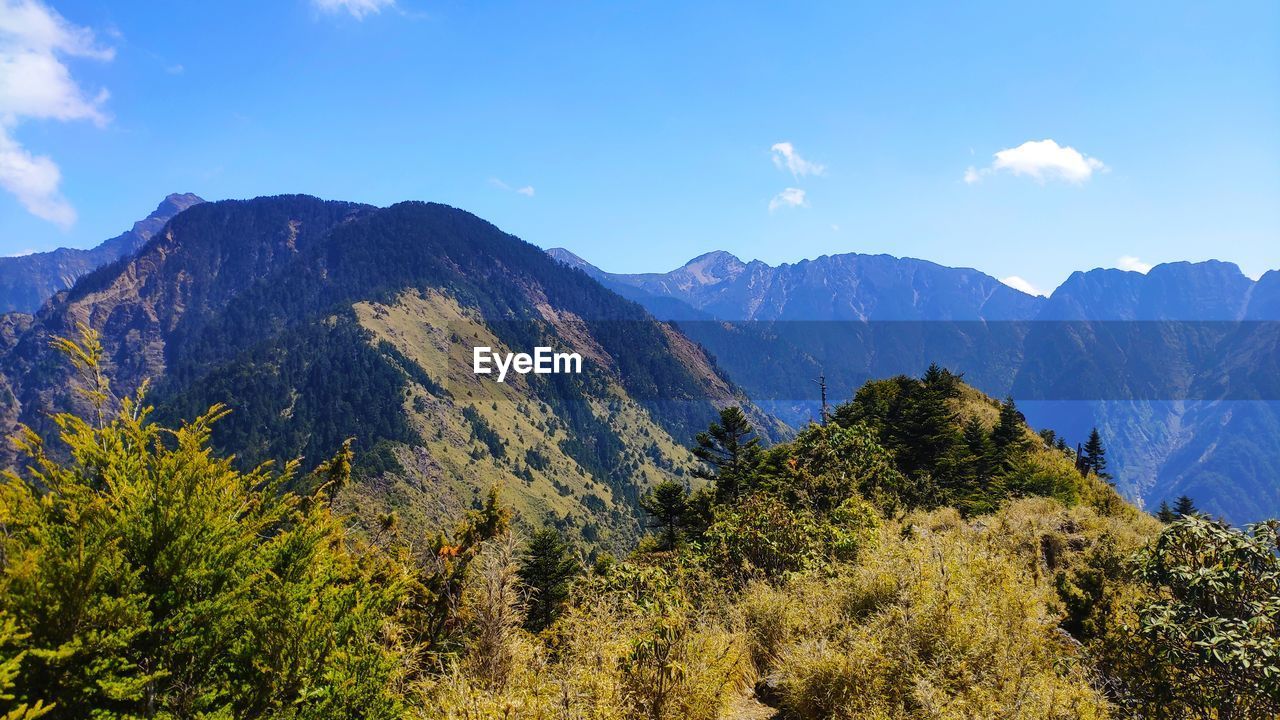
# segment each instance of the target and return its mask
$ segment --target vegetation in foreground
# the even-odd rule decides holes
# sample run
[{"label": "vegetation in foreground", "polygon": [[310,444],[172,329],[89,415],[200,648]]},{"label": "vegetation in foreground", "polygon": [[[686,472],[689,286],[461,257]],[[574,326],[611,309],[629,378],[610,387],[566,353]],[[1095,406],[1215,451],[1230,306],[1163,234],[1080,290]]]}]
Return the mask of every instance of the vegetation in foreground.
[{"label": "vegetation in foreground", "polygon": [[358,530],[332,509],[331,500],[350,475],[351,453],[346,446],[309,476],[290,466],[243,473],[208,448],[220,408],[176,429],[150,423],[141,396],[116,401],[96,370],[101,348],[90,333],[81,343],[62,343],[84,374],[94,417],[56,416],[62,446],[55,452],[30,433],[20,441],[30,461],[0,483],[0,712],[5,720],[44,718],[718,718],[747,693],[797,718],[1263,718],[1280,713],[1280,570],[1275,523],[1238,531],[1188,512],[1163,524],[1125,504],[1101,477],[1103,453],[1082,460],[1026,428],[1012,403],[993,403],[942,370],[868,384],[854,399],[786,444],[762,449],[740,412],[730,408],[696,442],[707,476],[695,489],[664,483],[644,499],[654,532],[626,560],[586,562],[552,529],[519,540],[495,493],[447,535],[405,538],[392,514]]}]

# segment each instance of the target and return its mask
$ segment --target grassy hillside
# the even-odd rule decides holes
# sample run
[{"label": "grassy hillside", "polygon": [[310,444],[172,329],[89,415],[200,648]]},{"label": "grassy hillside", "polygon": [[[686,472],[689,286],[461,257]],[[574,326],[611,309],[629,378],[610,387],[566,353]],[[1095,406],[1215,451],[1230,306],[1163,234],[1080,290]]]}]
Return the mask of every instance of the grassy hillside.
[{"label": "grassy hillside", "polygon": [[[601,392],[588,398],[587,409],[598,426],[627,442],[619,442],[616,467],[601,473],[573,443],[573,431],[531,385],[530,376],[515,376],[502,385],[469,372],[469,348],[478,344],[508,350],[478,314],[438,291],[403,293],[388,305],[364,301],[353,308],[373,347],[390,344],[399,360],[420,369],[426,379],[408,382],[403,404],[415,440],[393,445],[398,464],[410,471],[387,473],[387,479],[350,489],[345,502],[367,519],[392,510],[412,521],[414,527],[441,527],[479,501],[490,486],[502,487],[504,500],[530,525],[551,524],[586,545],[624,548],[640,535],[634,505],[641,494],[662,480],[689,475],[694,457],[614,381],[607,379]],[[426,476],[427,484],[406,480]]]},{"label": "grassy hillside", "polygon": [[[1078,469],[1049,438],[1031,433],[1011,404],[984,398],[944,371],[876,382],[791,441],[764,449],[747,415],[731,407],[693,441],[700,483],[657,482],[642,499],[650,534],[621,560],[605,555],[585,563],[573,535],[547,526],[528,534],[512,528],[511,505],[575,513],[569,497],[608,499],[598,479],[582,478],[567,495],[551,491],[571,461],[553,452],[524,489],[495,491],[427,537],[380,513],[363,531],[349,522],[353,459],[348,445],[307,476],[293,466],[243,473],[208,449],[222,408],[173,431],[154,423],[135,398],[113,407],[99,371],[102,350],[90,332],[81,344],[63,343],[81,368],[92,420],[59,414],[61,456],[30,432],[21,441],[29,469],[0,481],[0,706],[5,717],[470,718],[840,718],[1263,718],[1280,711],[1279,566],[1275,525],[1237,531],[1189,513],[1164,525],[1123,502],[1104,478]],[[459,383],[429,391],[410,385],[403,404],[449,401],[435,412],[409,411],[413,431],[440,436],[426,449],[463,476],[507,472],[514,456],[554,440],[554,416],[537,409],[521,388]],[[411,293],[354,308],[373,345],[428,386],[428,372],[447,369],[450,327],[483,334],[464,308],[443,294]],[[610,421],[619,433],[654,432],[621,404]],[[386,487],[384,503],[404,488]]]}]

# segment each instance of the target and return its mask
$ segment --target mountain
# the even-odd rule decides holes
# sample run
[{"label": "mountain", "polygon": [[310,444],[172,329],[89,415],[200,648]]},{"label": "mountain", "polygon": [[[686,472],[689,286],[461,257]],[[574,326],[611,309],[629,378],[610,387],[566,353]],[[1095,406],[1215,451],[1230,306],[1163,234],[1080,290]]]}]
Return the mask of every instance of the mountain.
[{"label": "mountain", "polygon": [[941,320],[1024,320],[1036,317],[1045,299],[1018,291],[975,269],[947,267],[925,261],[886,255],[838,254],[774,267],[757,260],[746,263],[723,250],[705,254],[668,273],[630,274],[607,274],[566,250],[559,248],[547,251],[557,260],[580,269],[634,299],[661,298],[675,299],[711,317],[730,321],[797,320],[809,321],[850,320],[864,321]]},{"label": "mountain", "polygon": [[1116,483],[1132,498],[1153,505],[1186,492],[1210,512],[1241,522],[1280,515],[1280,379],[1278,333],[1280,314],[1280,271],[1252,281],[1230,262],[1162,263],[1146,274],[1104,269],[1073,273],[1048,299],[1023,294],[978,271],[882,255],[835,255],[774,267],[721,252],[707,253],[668,273],[609,274],[561,248],[548,253],[638,302],[704,346],[761,407],[798,426],[818,415],[816,379],[822,378],[832,403],[846,399],[867,380],[899,374],[919,375],[932,361],[965,373],[966,381],[995,396],[1013,395],[1034,424],[1055,429],[1080,442],[1097,426],[1108,440]]},{"label": "mountain", "polygon": [[848,398],[867,381],[902,373],[919,375],[933,362],[964,369],[970,382],[993,393],[1007,387],[1020,359],[1020,338],[1029,328],[1020,322],[1036,318],[1046,299],[1020,292],[975,269],[946,267],[926,261],[882,255],[840,254],[773,267],[757,260],[746,263],[726,252],[705,253],[669,273],[608,274],[564,249],[552,249],[548,254],[565,264],[582,270],[622,295],[639,302],[658,318],[677,322],[684,333],[705,347],[762,408],[794,425],[801,425],[818,416],[816,379],[822,378],[832,402]]},{"label": "mountain", "polygon": [[0,258],[0,312],[35,312],[43,302],[56,293],[70,288],[78,278],[99,267],[135,253],[172,218],[182,211],[204,201],[196,195],[188,193],[168,195],[151,214],[134,224],[131,229],[90,249],[61,248],[51,251],[15,257]]},{"label": "mountain", "polygon": [[1146,273],[1108,269],[1097,269],[1087,272],[1075,272],[1053,292],[1036,319],[1043,320],[1078,320],[1101,321],[1122,320],[1145,321],[1167,320],[1186,321],[1215,320],[1238,320],[1244,318],[1255,283],[1231,263],[1211,260],[1199,263],[1179,262],[1159,264]]},{"label": "mountain", "polygon": [[[639,532],[636,502],[643,489],[663,479],[683,476],[694,465],[685,445],[716,416],[718,406],[744,404],[765,433],[786,431],[754,408],[695,344],[639,307],[473,215],[439,204],[403,203],[386,208],[294,196],[199,204],[181,213],[129,260],[99,268],[45,305],[0,358],[0,372],[7,387],[6,424],[25,423],[48,437],[50,409],[89,410],[67,363],[50,348],[51,338],[73,336],[82,322],[101,332],[105,369],[117,395],[132,393],[148,379],[160,419],[190,419],[220,401],[233,411],[215,427],[214,442],[247,465],[301,456],[312,467],[354,435],[360,481],[345,500],[368,522],[393,510],[417,530],[445,526],[496,484],[529,524],[551,523],[592,543],[623,546]],[[471,373],[471,347],[480,345],[526,353],[541,345],[576,351],[584,358],[582,374],[515,375],[503,383]]]},{"label": "mountain", "polygon": [[1280,373],[1280,303],[1276,303],[1276,272],[1254,282],[1229,262],[1159,264],[1146,274],[1101,269],[1075,273],[1054,292],[1026,341],[1025,359],[1010,392],[1036,401],[1022,404],[1031,421],[1051,425],[1079,437],[1095,425],[1111,441],[1123,489],[1152,506],[1184,494],[1194,497],[1204,510],[1242,523],[1280,515]]},{"label": "mountain", "polygon": [[1260,320],[1280,318],[1280,270],[1273,270],[1264,274],[1254,285],[1246,311],[1246,319]]}]

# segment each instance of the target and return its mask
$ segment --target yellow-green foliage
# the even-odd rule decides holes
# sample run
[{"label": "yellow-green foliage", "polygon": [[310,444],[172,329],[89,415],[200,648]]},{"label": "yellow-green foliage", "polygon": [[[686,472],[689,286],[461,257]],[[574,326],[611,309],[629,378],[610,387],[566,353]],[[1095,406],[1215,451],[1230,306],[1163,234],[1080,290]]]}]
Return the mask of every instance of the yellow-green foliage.
[{"label": "yellow-green foliage", "polygon": [[[771,449],[735,478],[732,494],[715,485],[670,499],[673,542],[650,544],[620,563],[597,563],[539,625],[526,623],[519,547],[496,489],[461,521],[452,537],[401,538],[395,514],[379,513],[368,538],[357,537],[329,507],[351,472],[349,445],[307,479],[264,467],[246,474],[209,450],[210,427],[222,409],[172,431],[149,424],[140,398],[115,399],[96,371],[101,349],[90,332],[81,343],[63,343],[85,375],[93,421],[58,415],[66,458],[56,457],[31,433],[23,438],[30,466],[0,483],[0,719],[156,717],[256,718],[403,717],[458,720],[718,720],[756,688],[793,718],[891,720],[1068,720],[1137,717],[1173,720],[1194,706],[1206,718],[1240,717],[1223,708],[1272,708],[1277,694],[1272,681],[1275,532],[1265,529],[1249,537],[1192,517],[1165,529],[1020,425],[1010,424],[1012,402],[998,408],[963,387],[950,400],[957,414],[1002,426],[1002,454],[931,458],[908,474],[862,420],[807,428],[794,442]],[[935,401],[922,417],[944,443],[953,429]],[[1186,685],[1192,676],[1219,688],[1211,698]],[[526,508],[539,507],[536,483],[521,496]],[[950,473],[949,485],[937,485],[929,467]],[[1221,634],[1236,650],[1218,658]],[[936,507],[947,497],[963,507]]]},{"label": "yellow-green foliage", "polygon": [[49,713],[53,708],[45,704],[43,700],[16,702],[19,696],[13,691],[17,679],[20,675],[27,651],[14,651],[16,647],[29,637],[29,633],[19,633],[16,620],[0,611],[0,708],[4,708],[4,714],[0,716],[4,720],[34,720]]},{"label": "yellow-green foliage", "polygon": [[[1026,452],[1010,471],[1006,490],[1017,495],[1053,497],[1068,505],[1085,504],[1105,515],[1121,515],[1133,521],[1144,515],[1120,496],[1112,485],[1092,474],[1081,476],[1072,458],[1054,448],[1046,446],[1043,439],[1029,428],[1024,428]],[[973,387],[960,383],[957,397],[951,401],[961,423],[973,417],[989,430],[997,423],[999,414],[999,404]]]},{"label": "yellow-green foliage", "polygon": [[849,498],[824,516],[803,508],[794,509],[775,496],[756,492],[733,506],[718,509],[704,539],[706,557],[719,575],[729,580],[743,581],[754,578],[776,578],[792,572],[855,558],[860,550],[874,540],[879,524],[879,516],[869,504],[855,497]]},{"label": "yellow-green foliage", "polygon": [[148,409],[136,398],[115,399],[95,371],[100,347],[88,331],[75,359],[91,383],[87,394],[96,410],[93,423],[70,415],[56,415],[65,461],[28,431],[20,442],[29,460],[23,474],[6,473],[0,481],[0,710],[0,716],[22,718],[45,706],[48,718],[215,717],[325,718],[360,713],[386,717],[400,712],[407,657],[398,651],[396,612],[403,595],[400,567],[363,550],[328,508],[328,495],[345,476],[346,461],[326,465],[319,492],[305,498],[286,492],[294,467],[243,473],[209,451],[210,426],[226,412],[219,408],[174,431],[147,422]]},{"label": "yellow-green foliage", "polygon": [[[758,636],[766,635],[786,706],[805,718],[1108,718],[1108,702],[1091,686],[1088,667],[1077,647],[1058,631],[1059,607],[1052,584],[1038,579],[1039,552],[1013,546],[1002,532],[992,529],[1003,517],[971,526],[950,509],[909,516],[897,532],[885,532],[885,540],[862,562],[827,579],[799,578],[778,592],[753,598],[747,606]],[[777,629],[760,622],[771,613],[761,603],[776,602]]]},{"label": "yellow-green foliage", "polygon": [[477,674],[461,672],[456,668],[424,686],[424,717],[437,718],[621,719],[628,718],[714,720],[747,683],[751,673],[744,637],[687,592],[678,574],[658,568],[621,565],[580,585],[569,608],[551,629],[536,637],[519,630],[512,636],[510,648],[515,658],[511,674],[501,686],[486,685]]}]

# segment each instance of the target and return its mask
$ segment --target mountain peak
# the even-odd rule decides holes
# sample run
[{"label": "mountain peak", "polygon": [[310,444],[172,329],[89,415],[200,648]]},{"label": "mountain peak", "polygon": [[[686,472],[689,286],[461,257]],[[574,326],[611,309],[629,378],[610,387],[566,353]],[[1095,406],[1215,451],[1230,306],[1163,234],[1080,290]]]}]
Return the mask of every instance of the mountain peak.
[{"label": "mountain peak", "polygon": [[1185,276],[1218,277],[1226,281],[1249,280],[1237,264],[1233,262],[1212,259],[1198,262],[1186,261],[1178,261],[1156,264],[1147,274]]},{"label": "mountain peak", "polygon": [[189,193],[176,193],[166,196],[149,216],[134,223],[131,229],[90,249],[65,248],[19,257],[0,259],[0,311],[34,312],[49,298],[59,291],[69,289],[77,279],[102,266],[134,253],[163,228],[168,221],[186,209],[204,202],[199,196]]},{"label": "mountain peak", "polygon": [[589,275],[595,275],[602,274],[601,270],[584,259],[565,248],[557,247],[545,251],[548,256],[560,263],[573,268],[581,269]]},{"label": "mountain peak", "polygon": [[566,248],[560,247],[555,247],[545,250],[546,254],[563,263],[576,266],[583,266],[591,264],[582,258]]},{"label": "mountain peak", "polygon": [[1181,261],[1158,264],[1145,273],[1108,268],[1098,268],[1085,272],[1075,271],[1053,294],[1041,320],[1170,320],[1183,321],[1239,319],[1246,313],[1254,284],[1234,263],[1215,260],[1198,262]]},{"label": "mountain peak", "polygon": [[742,272],[747,266],[742,260],[727,251],[717,250],[697,256],[682,266],[680,270],[690,275],[700,284],[709,285],[732,279]]},{"label": "mountain peak", "polygon": [[174,216],[192,206],[205,202],[202,198],[192,193],[170,193],[147,218],[162,218],[166,220]]}]

